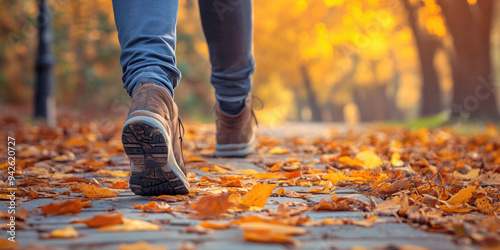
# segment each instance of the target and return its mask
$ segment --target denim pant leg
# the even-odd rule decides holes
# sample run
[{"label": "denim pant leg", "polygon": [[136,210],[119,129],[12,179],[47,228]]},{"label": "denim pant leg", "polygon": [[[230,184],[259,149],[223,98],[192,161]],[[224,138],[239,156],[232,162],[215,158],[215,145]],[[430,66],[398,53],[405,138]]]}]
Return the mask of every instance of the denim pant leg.
[{"label": "denim pant leg", "polygon": [[210,60],[212,65],[211,82],[215,88],[216,98],[221,101],[232,102],[240,101],[246,98],[250,92],[252,83],[251,78],[254,70],[255,64],[253,57],[253,26],[252,5],[251,0],[199,0],[200,13],[204,32],[209,48]]},{"label": "denim pant leg", "polygon": [[177,85],[182,75],[175,65],[175,53],[176,31],[177,16],[179,4],[177,0],[167,0],[163,1],[153,0],[112,0],[113,8],[119,41],[122,49],[120,57],[120,61],[123,71],[122,79],[125,87],[130,95],[132,96],[136,88],[142,83],[146,83],[150,82],[164,87],[173,95],[173,90]]}]

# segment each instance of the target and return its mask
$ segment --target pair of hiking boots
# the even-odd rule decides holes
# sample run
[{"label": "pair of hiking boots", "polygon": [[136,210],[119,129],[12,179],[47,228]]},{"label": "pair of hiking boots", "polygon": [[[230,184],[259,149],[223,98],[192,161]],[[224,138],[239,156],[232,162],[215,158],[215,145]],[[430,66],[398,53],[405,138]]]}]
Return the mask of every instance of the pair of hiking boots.
[{"label": "pair of hiking boots", "polygon": [[[122,132],[122,141],[125,152],[131,160],[130,188],[135,194],[147,196],[167,194],[185,194],[189,192],[189,183],[186,176],[187,173],[182,151],[183,126],[178,116],[178,108],[167,90],[151,83],[139,85],[133,96],[129,113]],[[251,104],[252,100],[250,96],[246,98],[244,107],[237,115],[230,115],[221,110],[219,102],[217,102],[215,111],[216,115],[216,138],[215,157],[243,157],[254,151],[255,143],[256,125],[252,121],[253,116]]]}]

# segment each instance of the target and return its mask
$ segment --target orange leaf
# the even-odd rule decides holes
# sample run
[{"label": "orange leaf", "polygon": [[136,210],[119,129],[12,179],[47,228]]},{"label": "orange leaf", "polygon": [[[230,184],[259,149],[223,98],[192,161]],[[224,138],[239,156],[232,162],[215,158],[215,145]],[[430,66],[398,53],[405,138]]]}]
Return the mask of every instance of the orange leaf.
[{"label": "orange leaf", "polygon": [[453,205],[458,205],[469,201],[476,189],[476,186],[470,186],[466,188],[461,190],[449,199],[448,198],[447,202]]},{"label": "orange leaf", "polygon": [[274,172],[276,173],[256,173],[251,175],[252,178],[265,179],[281,179],[286,177],[280,173]]},{"label": "orange leaf", "polygon": [[112,184],[113,185],[108,185],[109,188],[118,189],[120,189],[128,187],[130,185],[125,181],[118,181]]},{"label": "orange leaf", "polygon": [[11,240],[1,238],[0,241],[0,249],[17,249],[17,247],[19,243],[17,242],[9,241]]},{"label": "orange leaf", "polygon": [[99,214],[94,216],[94,217],[87,219],[73,219],[72,218],[71,223],[81,223],[85,224],[89,227],[94,228],[105,226],[115,225],[119,224],[123,224],[123,215],[120,213],[105,213],[103,214]]},{"label": "orange leaf", "polygon": [[277,161],[279,162],[276,162],[270,169],[269,167],[269,171],[274,172],[279,171],[281,168],[281,162]]},{"label": "orange leaf", "polygon": [[296,170],[294,171],[289,173],[285,173],[284,176],[288,178],[293,178],[302,176],[302,174],[300,170]]},{"label": "orange leaf", "polygon": [[341,163],[348,165],[352,167],[356,167],[358,168],[363,167],[363,163],[360,161],[356,159],[353,159],[348,156],[342,156],[338,158],[338,161]]},{"label": "orange leaf", "polygon": [[246,241],[265,243],[289,244],[296,245],[300,245],[300,242],[289,236],[285,234],[279,233],[275,233],[271,232],[268,230],[263,229],[261,230],[250,230],[244,231],[243,236]]},{"label": "orange leaf", "polygon": [[198,218],[213,218],[218,216],[222,214],[228,210],[232,205],[230,199],[231,193],[222,193],[220,194],[212,194],[203,196],[196,202],[190,205],[194,210],[198,212]]},{"label": "orange leaf", "polygon": [[230,224],[221,224],[209,221],[204,221],[200,222],[199,226],[206,228],[222,230],[227,229],[230,227]]},{"label": "orange leaf", "polygon": [[69,226],[63,229],[57,229],[52,231],[49,235],[45,236],[47,238],[75,238],[79,236],[78,232],[71,226]]},{"label": "orange leaf", "polygon": [[305,229],[300,227],[271,223],[261,222],[249,222],[245,223],[242,223],[238,226],[244,231],[248,230],[252,231],[257,230],[266,230],[272,233],[281,233],[287,235],[301,235],[306,234],[309,232]]},{"label": "orange leaf", "polygon": [[50,215],[72,215],[80,213],[81,209],[83,208],[85,203],[81,202],[81,200],[68,200],[70,201],[66,201],[57,203],[50,203],[46,205],[40,207],[42,211],[42,212],[45,216]]},{"label": "orange leaf", "polygon": [[260,184],[256,186],[251,190],[242,198],[239,200],[240,205],[243,205],[243,208],[249,208],[253,206],[256,207],[263,208],[268,198],[272,193],[276,185],[272,184]]},{"label": "orange leaf", "polygon": [[118,248],[118,250],[141,250],[145,249],[150,250],[168,250],[168,247],[166,246],[158,246],[152,245],[147,242],[143,241],[139,241],[131,244],[120,244]]},{"label": "orange leaf", "polygon": [[203,158],[199,157],[195,157],[192,156],[188,157],[185,159],[185,163],[200,162],[207,162],[207,160]]},{"label": "orange leaf", "polygon": [[73,192],[78,192],[82,193],[88,198],[98,198],[111,197],[116,196],[116,193],[111,192],[109,189],[98,186],[93,184],[89,185],[84,184],[81,184],[72,189]]}]

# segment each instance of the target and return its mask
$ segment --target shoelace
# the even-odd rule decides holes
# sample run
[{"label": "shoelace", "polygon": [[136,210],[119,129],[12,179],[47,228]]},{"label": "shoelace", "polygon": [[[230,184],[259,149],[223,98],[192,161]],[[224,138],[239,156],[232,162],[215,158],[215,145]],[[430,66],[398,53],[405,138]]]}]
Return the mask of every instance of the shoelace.
[{"label": "shoelace", "polygon": [[259,126],[257,117],[256,116],[254,110],[253,105],[255,102],[253,100],[258,100],[260,102],[261,106],[259,109],[255,109],[258,110],[262,110],[264,107],[263,101],[258,97],[254,95],[252,95],[252,106],[251,112],[257,127]]},{"label": "shoelace", "polygon": [[[256,116],[254,111],[253,104],[254,103],[253,101],[254,99],[259,101],[261,105],[262,106],[258,109],[255,110],[261,110],[265,107],[264,106],[263,102],[259,97],[252,95],[252,108],[251,112],[254,120],[258,128],[259,125],[258,120]],[[216,107],[216,105],[214,105],[212,111],[213,112],[215,111]]]},{"label": "shoelace", "polygon": [[179,135],[180,142],[180,146],[182,158],[184,165],[186,165],[185,160],[184,162],[183,145],[183,138],[185,135],[185,129],[182,122],[180,118],[178,116],[178,120],[179,124],[178,128],[181,132],[182,129],[182,132],[180,136]]}]

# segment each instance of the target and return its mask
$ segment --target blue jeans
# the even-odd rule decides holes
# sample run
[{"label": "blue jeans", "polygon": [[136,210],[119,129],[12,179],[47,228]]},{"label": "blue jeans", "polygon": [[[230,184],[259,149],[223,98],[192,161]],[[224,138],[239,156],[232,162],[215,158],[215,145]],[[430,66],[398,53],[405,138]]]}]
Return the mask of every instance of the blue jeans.
[{"label": "blue jeans", "polygon": [[[181,73],[176,67],[175,49],[177,14],[179,5],[177,0],[113,0],[113,7],[121,50],[120,62],[123,70],[123,78],[124,85],[131,97],[139,84],[151,82],[165,88],[173,95],[173,91],[180,81]],[[211,75],[211,82],[215,89],[216,98],[221,101],[232,102],[240,101],[246,98],[251,89],[251,78],[255,65],[253,57],[252,7],[251,0],[199,0],[200,11],[203,29],[208,44],[212,68]]]}]

